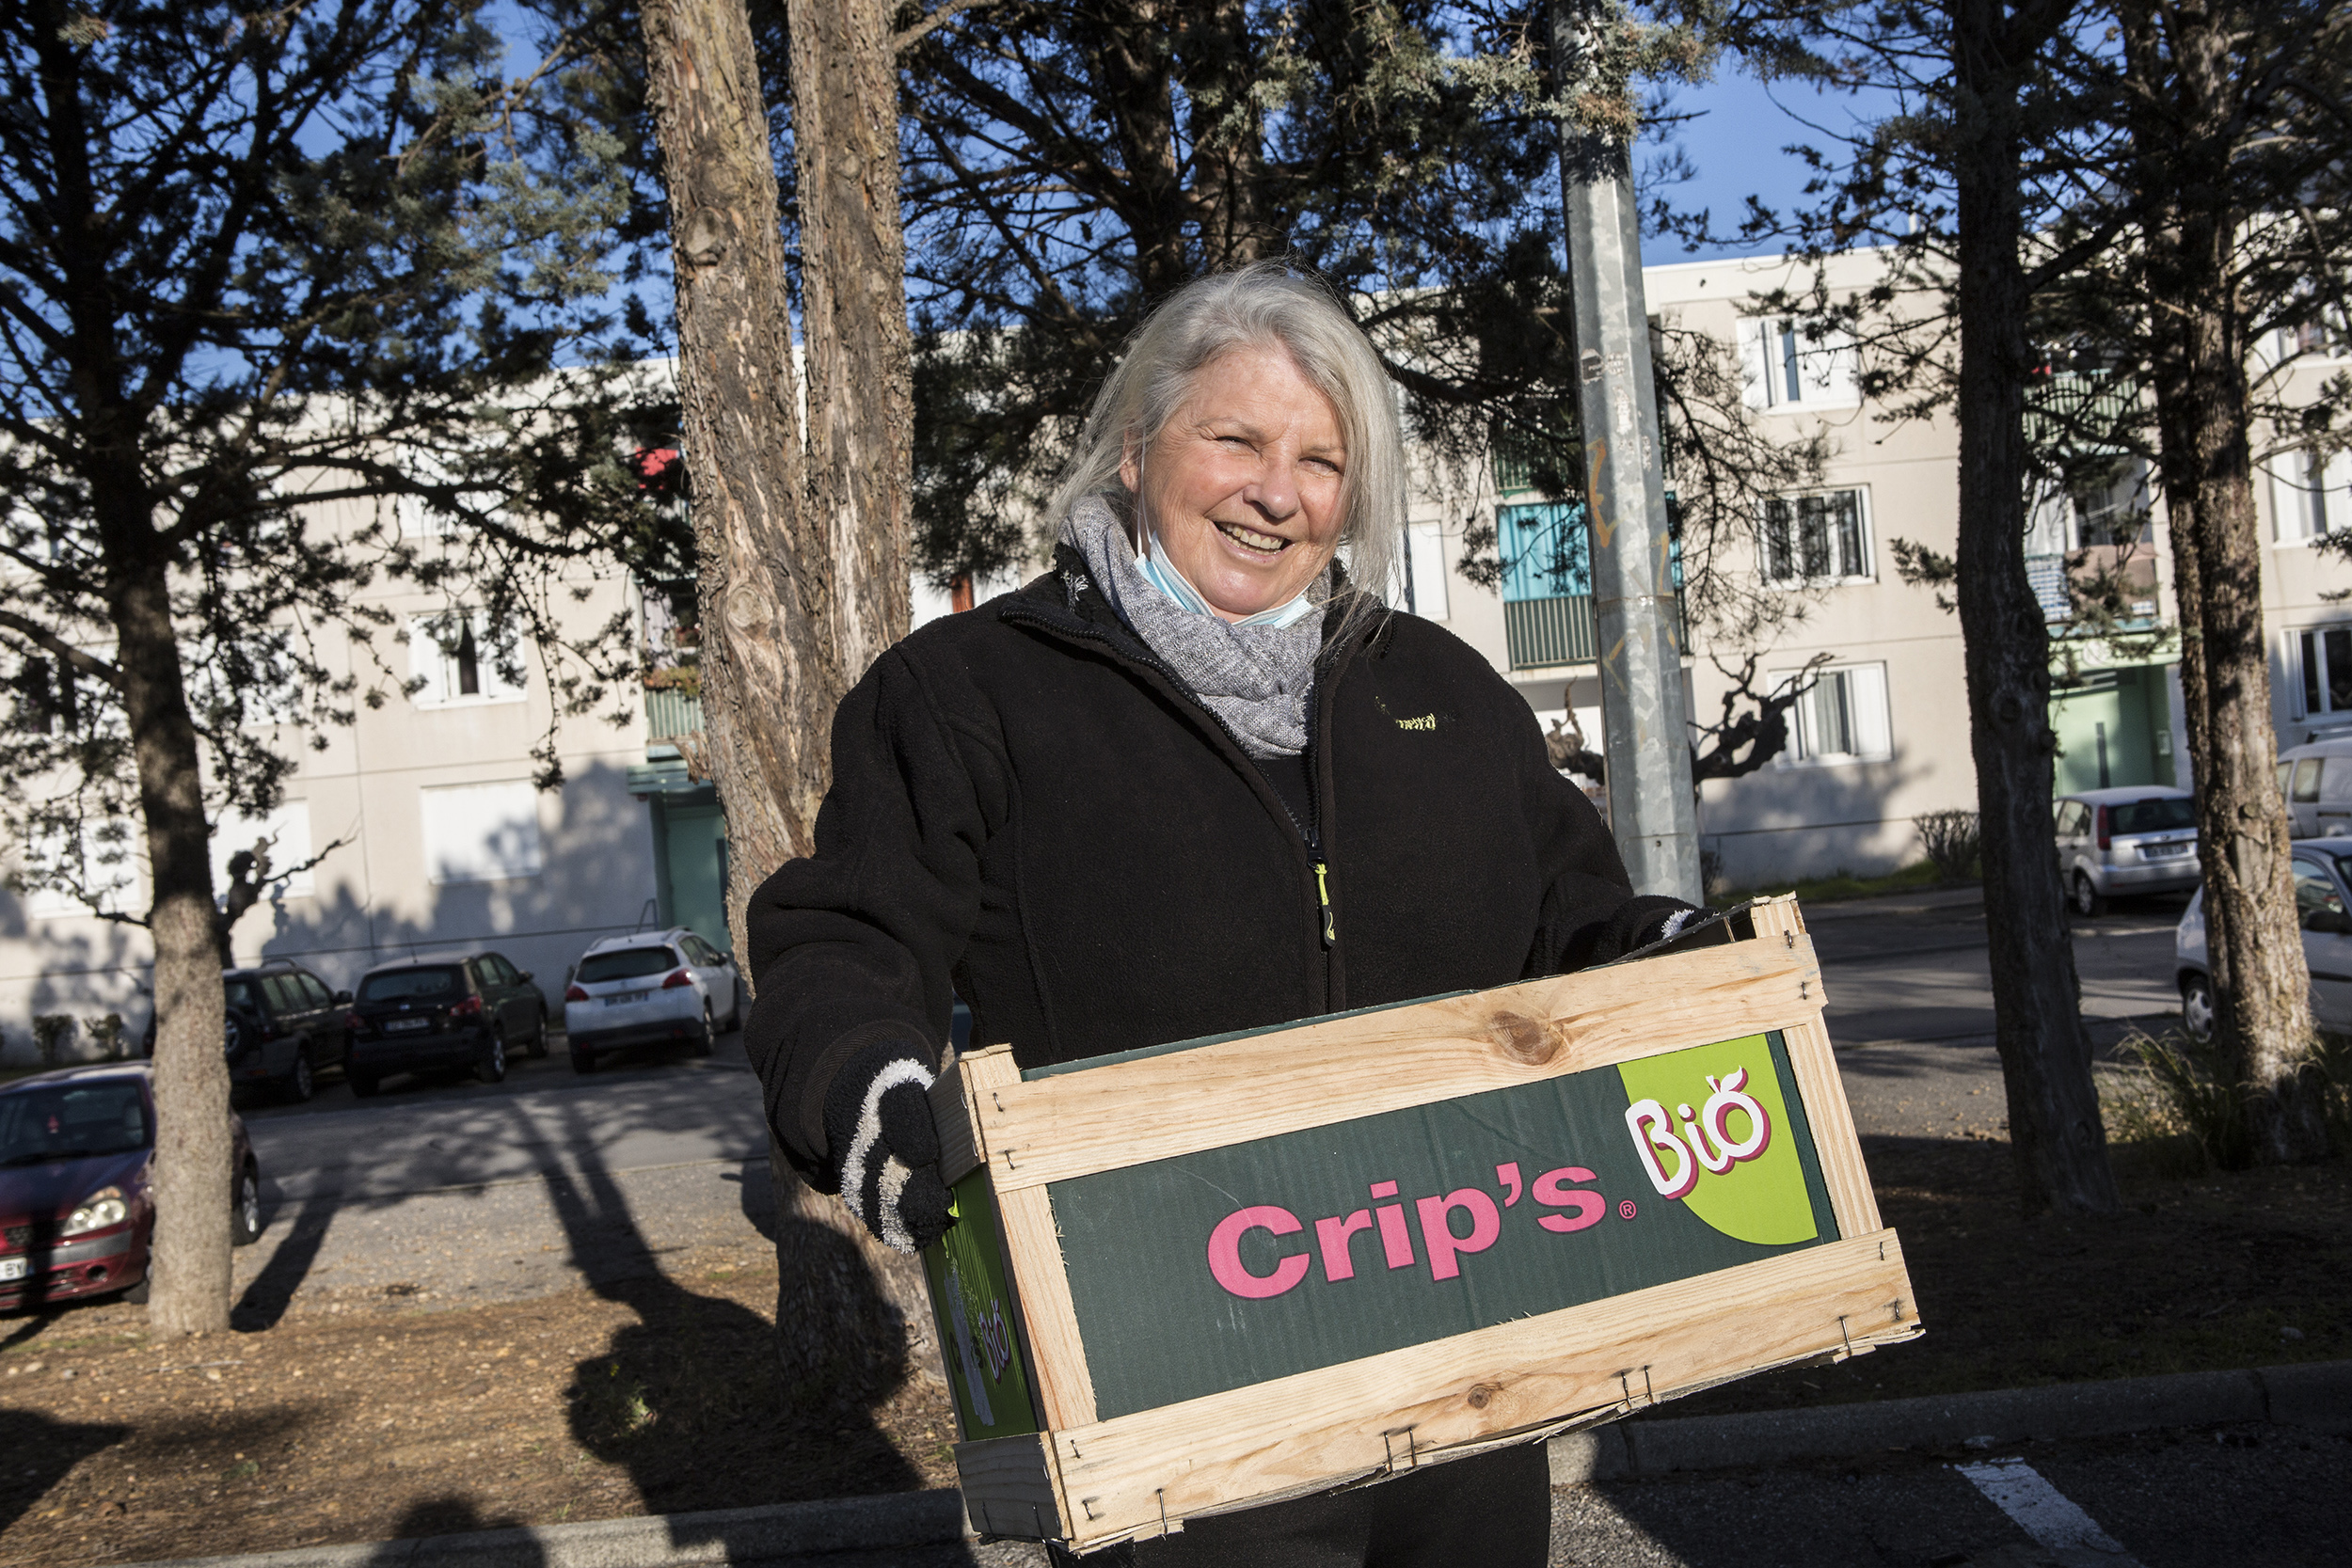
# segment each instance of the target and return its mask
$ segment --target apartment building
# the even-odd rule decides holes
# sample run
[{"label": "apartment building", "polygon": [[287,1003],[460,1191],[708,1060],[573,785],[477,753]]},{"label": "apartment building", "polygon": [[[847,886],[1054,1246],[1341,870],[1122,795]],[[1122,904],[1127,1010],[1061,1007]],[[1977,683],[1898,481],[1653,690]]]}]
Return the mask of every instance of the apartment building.
[{"label": "apartment building", "polygon": [[[1759,301],[1799,280],[1783,259],[1664,264],[1644,270],[1649,309],[1662,322],[1708,334],[1739,356],[1753,417],[1788,438],[1821,432],[1832,451],[1821,483],[1766,504],[1741,570],[1799,603],[1760,657],[1766,673],[1790,678],[1820,661],[1782,756],[1741,779],[1708,781],[1699,792],[1702,844],[1723,881],[1737,886],[1836,871],[1880,872],[1917,858],[1916,816],[1976,803],[1958,617],[1896,573],[1897,540],[1948,556],[1956,549],[1958,433],[1950,413],[1898,421],[1860,396],[1851,344],[1808,341],[1793,321],[1765,314]],[[2058,790],[2139,784],[2190,784],[2178,676],[2171,568],[2159,499],[2142,464],[2119,458],[2112,472],[2038,498],[2030,510],[2027,563],[2054,636]],[[1549,726],[1571,715],[1597,750],[1601,720],[1587,578],[1561,570],[1560,534],[1581,530],[1580,509],[1525,489],[1504,464],[1490,515],[1507,568],[1499,594],[1474,589],[1460,576],[1461,523],[1432,498],[1415,514],[1415,585],[1444,576],[1418,605],[1484,652]],[[2257,499],[2267,540],[2263,588],[2280,745],[2352,726],[2352,567],[2313,543],[2352,526],[2352,457],[2288,453],[2270,463]],[[1697,626],[1687,686],[1694,720],[1716,719],[1745,648],[1714,645]],[[2119,584],[2121,604],[2096,636],[2079,626],[2064,580],[2105,571]],[[2309,390],[2346,367],[2314,334],[2265,346],[2269,357],[2299,352],[2289,385]],[[1829,279],[1833,291],[1867,287],[1881,263],[1872,251],[1835,258]],[[2097,388],[2058,376],[2041,396],[2099,396]]]},{"label": "apartment building", "polygon": [[[691,682],[656,674],[627,720],[566,718],[558,731],[564,783],[538,791],[530,752],[554,715],[544,671],[498,658],[496,626],[427,596],[377,589],[409,635],[387,654],[424,683],[305,749],[283,806],[265,822],[223,824],[215,861],[266,834],[280,866],[322,856],[315,867],[278,885],[235,931],[238,958],[293,958],[342,987],[376,961],[475,945],[495,946],[555,995],[575,957],[598,936],[682,923],[722,946],[728,865],[721,803],[686,762],[702,726]],[[1790,277],[1780,259],[1686,262],[1645,270],[1652,313],[1738,350],[1755,418],[1792,436],[1822,431],[1834,448],[1822,483],[1764,507],[1744,569],[1801,610],[1758,654],[1768,677],[1813,673],[1783,754],[1755,773],[1702,786],[1699,828],[1720,878],[1736,886],[1835,870],[1882,871],[1917,857],[1916,816],[1976,802],[1958,619],[1895,572],[1896,539],[1949,555],[1955,547],[1957,436],[1949,417],[1895,423],[1859,396],[1851,347],[1807,342],[1792,322],[1761,314],[1756,300]],[[2173,649],[2170,562],[2146,475],[2126,463],[2106,483],[2041,499],[2028,533],[2031,568],[2058,643],[2058,787],[2189,782]],[[1395,603],[1445,626],[1486,655],[1547,726],[1573,718],[1597,750],[1602,734],[1588,577],[1579,578],[1581,512],[1502,465],[1468,505],[1432,482],[1414,505]],[[2289,452],[2269,463],[2258,497],[2267,541],[2263,589],[2280,744],[2352,729],[2352,572],[2318,542],[2352,531],[2352,459]],[[149,1012],[144,934],[54,895],[0,894],[0,1061],[29,1061],[33,1014],[122,1015],[135,1038]],[[667,594],[615,578],[581,580],[588,596],[565,610],[586,626],[627,610],[658,667],[678,641]],[[2112,640],[2074,635],[2064,580],[2071,558],[2115,569],[2128,589]],[[1702,633],[1686,674],[1693,715],[1715,716],[1743,649],[1710,647]],[[1466,523],[1494,525],[1508,569],[1498,592],[1472,585],[1460,572]],[[2265,345],[2304,388],[2348,368],[2314,338]],[[916,625],[1012,587],[1018,576],[955,594],[914,584]],[[1869,282],[1878,259],[1861,252],[1836,260],[1833,288]],[[412,515],[402,523],[430,546],[429,522]],[[118,902],[139,908],[145,890],[132,884]]]}]

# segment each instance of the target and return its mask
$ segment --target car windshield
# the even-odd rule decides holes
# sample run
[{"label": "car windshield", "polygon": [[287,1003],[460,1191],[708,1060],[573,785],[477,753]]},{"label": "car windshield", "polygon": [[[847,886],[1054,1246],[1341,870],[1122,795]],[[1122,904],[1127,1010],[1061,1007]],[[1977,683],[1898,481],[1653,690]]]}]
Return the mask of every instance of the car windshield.
[{"label": "car windshield", "polygon": [[463,989],[460,971],[453,966],[405,969],[372,974],[363,978],[357,999],[363,1003],[437,999],[460,993]]},{"label": "car windshield", "polygon": [[2145,833],[2190,829],[2196,826],[2192,800],[2183,797],[2149,799],[2118,805],[2112,809],[2112,832],[2119,834]]},{"label": "car windshield", "polygon": [[0,1167],[18,1167],[73,1159],[135,1151],[150,1147],[150,1129],[141,1095],[135,1082],[114,1080],[46,1086],[0,1097]]},{"label": "car windshield", "polygon": [[574,978],[582,985],[656,975],[680,965],[677,957],[667,947],[635,947],[593,954],[583,958]]}]

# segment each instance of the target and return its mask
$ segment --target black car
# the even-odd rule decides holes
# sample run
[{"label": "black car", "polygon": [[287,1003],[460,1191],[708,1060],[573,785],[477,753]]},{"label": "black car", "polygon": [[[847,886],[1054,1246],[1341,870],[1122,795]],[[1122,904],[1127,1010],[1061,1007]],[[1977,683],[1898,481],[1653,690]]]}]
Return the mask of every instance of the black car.
[{"label": "black car", "polygon": [[350,1012],[351,1052],[345,1073],[356,1096],[373,1095],[383,1078],[394,1072],[469,1068],[485,1084],[502,1080],[511,1048],[543,1058],[548,1053],[547,1004],[529,973],[517,971],[501,954],[485,953],[409,960],[371,969],[359,983]]},{"label": "black car", "polygon": [[[257,966],[223,971],[225,1001],[224,1046],[232,1085],[262,1087],[294,1103],[307,1102],[314,1093],[316,1072],[346,1062],[348,1026],[344,1007],[352,1001],[349,991],[332,991],[312,973],[288,960],[273,960]],[[154,1055],[156,1023],[151,1017],[144,1039],[144,1054]]]}]

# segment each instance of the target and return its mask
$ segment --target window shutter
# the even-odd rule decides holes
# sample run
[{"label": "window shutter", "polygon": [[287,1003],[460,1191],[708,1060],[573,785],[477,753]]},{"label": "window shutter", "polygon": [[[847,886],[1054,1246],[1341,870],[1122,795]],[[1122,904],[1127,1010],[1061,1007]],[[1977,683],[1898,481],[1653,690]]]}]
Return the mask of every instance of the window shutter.
[{"label": "window shutter", "polygon": [[409,623],[409,663],[411,679],[421,678],[423,683],[413,694],[412,701],[420,705],[447,702],[453,693],[450,657],[440,644],[437,617],[417,617]]},{"label": "window shutter", "polygon": [[1891,755],[1891,727],[1883,663],[1853,666],[1848,673],[1854,730],[1854,749],[1857,755],[1883,759]]},{"label": "window shutter", "polygon": [[1767,409],[1773,402],[1769,376],[1772,368],[1767,351],[1769,323],[1762,318],[1743,317],[1739,323],[1739,341],[1745,402],[1750,408]]}]

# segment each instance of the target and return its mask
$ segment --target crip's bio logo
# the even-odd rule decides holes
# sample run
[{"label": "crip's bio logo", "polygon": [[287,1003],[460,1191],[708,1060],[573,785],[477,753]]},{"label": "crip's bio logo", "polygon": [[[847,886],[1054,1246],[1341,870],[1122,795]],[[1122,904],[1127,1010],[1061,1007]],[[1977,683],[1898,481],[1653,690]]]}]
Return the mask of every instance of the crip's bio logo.
[{"label": "crip's bio logo", "polygon": [[[1702,1170],[1718,1175],[1729,1172],[1737,1164],[1758,1157],[1772,1145],[1772,1120],[1756,1098],[1745,1092],[1747,1070],[1740,1066],[1719,1079],[1710,1075],[1705,1080],[1713,1092],[1695,1114],[1688,1102],[1677,1106],[1681,1131],[1677,1135],[1675,1121],[1657,1099],[1644,1099],[1629,1107],[1625,1117],[1645,1173],[1659,1193],[1669,1200],[1685,1196],[1696,1185]],[[1734,1117],[1744,1117],[1745,1128],[1734,1135]]]}]

